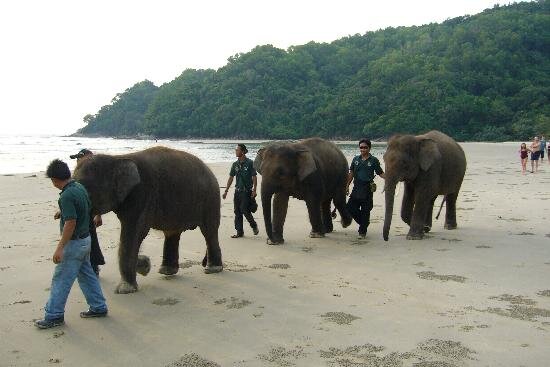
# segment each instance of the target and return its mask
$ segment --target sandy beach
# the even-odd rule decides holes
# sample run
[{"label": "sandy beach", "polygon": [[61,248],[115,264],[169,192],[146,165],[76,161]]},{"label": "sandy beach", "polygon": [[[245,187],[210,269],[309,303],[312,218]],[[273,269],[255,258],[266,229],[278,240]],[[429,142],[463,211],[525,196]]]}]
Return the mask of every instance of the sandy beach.
[{"label": "sandy beach", "polygon": [[[114,213],[105,215],[98,233],[107,264],[101,268],[100,280],[110,309],[107,319],[80,319],[79,314],[87,305],[76,282],[67,302],[64,326],[48,330],[36,330],[32,320],[42,317],[54,267],[51,259],[58,237],[58,223],[52,219],[57,207],[58,192],[42,172],[0,176],[0,341],[0,366],[335,366],[547,366],[550,355],[550,165],[545,158],[538,173],[522,175],[516,145],[464,143],[468,166],[458,203],[458,230],[444,231],[442,217],[434,222],[433,230],[423,241],[406,241],[407,225],[399,219],[400,197],[396,201],[389,243],[382,240],[384,200],[382,179],[377,178],[379,189],[375,194],[371,226],[366,240],[358,240],[356,223],[344,230],[337,221],[334,232],[321,239],[310,239],[305,203],[292,198],[285,226],[285,245],[268,247],[260,208],[255,215],[261,228],[257,237],[245,226],[245,238],[234,239],[232,192],[222,204],[222,221],[219,232],[225,268],[220,274],[204,274],[200,265],[205,248],[199,229],[183,233],[180,245],[180,272],[170,278],[157,273],[162,257],[162,233],[151,230],[140,251],[151,258],[153,269],[147,277],[138,276],[139,292],[127,295],[113,294],[119,280],[117,246],[120,225]],[[221,186],[225,185],[231,164],[210,164]]]}]

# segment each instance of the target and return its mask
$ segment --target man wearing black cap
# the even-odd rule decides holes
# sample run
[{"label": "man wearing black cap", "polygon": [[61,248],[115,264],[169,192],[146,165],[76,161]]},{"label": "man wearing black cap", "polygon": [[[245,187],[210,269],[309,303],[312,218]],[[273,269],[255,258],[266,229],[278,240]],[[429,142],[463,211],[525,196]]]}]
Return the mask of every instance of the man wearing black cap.
[{"label": "man wearing black cap", "polygon": [[[99,265],[104,265],[105,263],[104,257],[100,248],[97,235],[96,228],[102,225],[102,220],[101,215],[97,215],[90,219],[89,231],[91,238],[91,243],[90,262],[95,273],[99,276]],[[77,166],[85,160],[89,158],[93,155],[92,151],[84,148],[77,153],[69,156],[72,159],[77,159]],[[60,212],[57,212],[54,217],[55,219],[59,219]]]},{"label": "man wearing black cap", "polygon": [[228,191],[233,181],[233,178],[236,177],[234,200],[235,226],[237,233],[231,236],[231,238],[238,238],[244,236],[243,223],[243,214],[252,228],[254,235],[259,233],[258,227],[250,211],[251,200],[255,200],[257,183],[257,174],[252,161],[246,157],[247,149],[244,144],[237,144],[235,151],[237,161],[233,163],[230,171],[230,175],[222,199],[226,199]]}]

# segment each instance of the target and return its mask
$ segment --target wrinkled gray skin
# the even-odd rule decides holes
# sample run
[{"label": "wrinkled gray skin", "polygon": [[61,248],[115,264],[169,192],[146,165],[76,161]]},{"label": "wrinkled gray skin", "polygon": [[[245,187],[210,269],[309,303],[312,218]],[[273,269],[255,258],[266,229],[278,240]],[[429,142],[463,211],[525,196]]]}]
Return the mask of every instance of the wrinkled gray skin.
[{"label": "wrinkled gray skin", "polygon": [[436,130],[418,136],[408,135],[396,135],[389,139],[387,151],[384,155],[385,169],[385,217],[383,231],[383,237],[387,242],[392,219],[395,189],[398,182],[404,181],[404,191],[401,212],[401,219],[411,227],[406,238],[413,240],[422,239],[425,232],[429,232],[432,226],[433,205],[438,195],[444,195],[446,203],[446,213],[444,229],[453,229],[457,228],[456,215],[456,202],[466,169],[466,159],[462,148],[450,137]]},{"label": "wrinkled gray skin", "polygon": [[[330,208],[332,200],[342,217],[342,224],[345,228],[350,225],[352,219],[346,207],[346,184],[348,168],[346,158],[335,144],[319,138],[312,138],[293,143],[283,142],[273,143],[259,150],[254,163],[255,169],[262,175],[261,194],[265,226],[268,238],[267,244],[284,244],[283,227],[287,212],[289,197],[292,196],[306,202],[310,221],[312,228],[310,236],[314,238],[323,237],[325,233],[332,232],[333,228]],[[272,218],[272,197],[273,199],[273,221]]]},{"label": "wrinkled gray skin", "polygon": [[104,214],[111,211],[115,212],[121,223],[121,230],[119,248],[119,267],[122,280],[116,288],[116,293],[129,293],[137,291],[136,272],[146,275],[150,269],[149,259],[145,256],[138,256],[140,245],[151,228],[163,231],[165,236],[162,264],[158,272],[167,275],[177,274],[179,267],[179,256],[178,251],[180,235],[184,231],[199,227],[206,241],[207,250],[203,263],[206,273],[218,272],[222,270],[221,251],[218,240],[218,230],[220,222],[220,203],[219,184],[210,169],[198,158],[185,152],[162,147],[155,147],[139,152],[116,156],[97,154],[79,164],[75,170],[74,178],[85,186],[90,196],[93,214]]}]

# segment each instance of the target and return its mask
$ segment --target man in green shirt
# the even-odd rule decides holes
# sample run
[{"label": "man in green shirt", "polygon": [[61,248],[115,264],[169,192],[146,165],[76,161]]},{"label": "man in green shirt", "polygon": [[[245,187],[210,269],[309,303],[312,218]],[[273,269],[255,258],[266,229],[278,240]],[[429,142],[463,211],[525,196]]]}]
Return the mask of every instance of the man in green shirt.
[{"label": "man in green shirt", "polygon": [[256,236],[259,232],[257,224],[250,211],[250,204],[255,201],[257,182],[257,173],[253,166],[252,160],[246,157],[247,149],[244,144],[238,144],[235,150],[237,161],[233,163],[230,171],[230,175],[222,199],[226,199],[228,191],[233,181],[234,177],[236,177],[234,200],[235,226],[237,233],[231,236],[231,238],[238,238],[244,236],[243,223],[243,215],[247,220]]},{"label": "man in green shirt", "polygon": [[359,239],[363,239],[366,237],[367,229],[370,223],[370,212],[373,207],[373,181],[376,173],[384,179],[384,173],[381,167],[378,159],[370,154],[371,144],[370,140],[366,139],[362,139],[359,143],[360,155],[354,157],[350,166],[350,171],[348,175],[347,188],[346,192],[349,193],[349,185],[353,180],[354,186],[347,204],[347,208],[354,219],[359,225]]},{"label": "man in green shirt", "polygon": [[64,324],[65,306],[70,290],[76,278],[89,306],[88,310],[80,313],[81,318],[100,317],[106,316],[108,311],[99,281],[90,264],[90,251],[91,241],[89,232],[90,212],[90,200],[86,189],[80,184],[72,180],[70,171],[66,163],[57,159],[50,163],[45,174],[51,179],[53,186],[62,191],[58,200],[60,212],[60,223],[61,237],[52,258],[56,266],[51,285],[49,299],[45,307],[45,318],[35,321],[35,326],[41,329],[46,329]]}]

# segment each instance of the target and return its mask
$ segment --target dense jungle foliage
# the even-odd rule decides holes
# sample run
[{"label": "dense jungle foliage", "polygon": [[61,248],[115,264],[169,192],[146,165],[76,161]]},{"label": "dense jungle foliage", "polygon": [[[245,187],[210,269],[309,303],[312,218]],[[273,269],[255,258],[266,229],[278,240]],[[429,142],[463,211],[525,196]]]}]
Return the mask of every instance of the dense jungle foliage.
[{"label": "dense jungle foliage", "polygon": [[460,140],[494,140],[526,139],[538,133],[550,133],[550,0],[542,0],[495,7],[476,15],[450,19],[440,24],[392,28],[342,38],[329,44],[312,42],[284,50],[269,45],[259,46],[248,52],[230,57],[226,65],[217,70],[186,70],[174,80],[158,87],[146,80],[115,96],[111,104],[103,107],[96,114],[83,117],[87,125],[78,132],[85,135],[124,136],[148,135],[157,137],[250,138],[295,138],[313,136],[356,139],[365,135],[374,138],[384,138],[396,132],[417,133],[437,128]]}]

